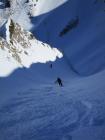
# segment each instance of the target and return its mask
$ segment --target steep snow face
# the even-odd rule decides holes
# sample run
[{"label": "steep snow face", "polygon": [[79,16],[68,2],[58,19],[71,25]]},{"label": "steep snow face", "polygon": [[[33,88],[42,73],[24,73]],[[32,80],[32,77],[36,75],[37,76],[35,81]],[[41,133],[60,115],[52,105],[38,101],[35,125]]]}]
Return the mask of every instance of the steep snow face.
[{"label": "steep snow face", "polygon": [[45,63],[49,61],[55,61],[57,57],[60,58],[63,56],[61,52],[57,49],[56,48],[52,48],[47,44],[37,40],[31,33],[26,31],[18,24],[13,22],[13,20],[9,19],[6,25],[6,30],[7,28],[6,35],[6,40],[0,38],[0,59],[3,61],[0,61],[0,65],[1,67],[0,72],[0,76],[6,76],[12,72],[15,69],[19,67],[25,67],[29,68],[32,63]]},{"label": "steep snow face", "polygon": [[48,12],[56,8],[66,2],[68,0],[47,0],[49,1],[43,0],[29,0],[30,10],[30,11],[32,15],[32,16],[36,16],[47,13]]},{"label": "steep snow face", "polygon": [[[39,16],[40,17],[34,17],[33,24],[38,26],[35,26],[32,31],[38,38],[39,39],[43,41],[47,41],[48,44],[52,44],[54,47],[58,47],[63,50],[64,54],[64,56],[70,67],[71,67],[72,64],[73,71],[74,69],[78,74],[83,75],[88,75],[96,73],[104,69],[105,69],[105,38],[104,40],[105,32],[104,24],[105,22],[105,13],[104,8],[105,10],[105,4],[103,0],[96,0],[91,1],[91,0],[86,1],[82,0],[69,0],[69,1],[60,6],[47,14]],[[46,2],[46,7],[49,6]],[[38,21],[38,20],[39,19],[40,21],[40,25]],[[63,35],[61,35],[62,33],[63,31]],[[46,18],[42,18],[45,17],[46,15]]]},{"label": "steep snow face", "polygon": [[[70,0],[70,3],[67,3],[55,10],[49,15],[35,31],[38,37],[43,40],[54,45],[54,47],[58,47],[64,51],[65,56],[54,63],[51,69],[48,64],[35,64],[29,69],[20,69],[11,75],[5,78],[0,78],[0,140],[74,140],[105,140],[105,76],[105,69],[104,71],[88,77],[82,77],[75,74],[74,77],[68,66],[72,66],[73,71],[75,67],[77,71],[85,74],[95,72],[96,67],[100,69],[100,65],[104,66],[105,61],[104,36],[105,31],[104,27],[105,19],[105,14],[101,6],[104,0],[92,0],[88,1],[82,0]],[[17,24],[10,20],[7,24],[6,40],[0,38],[0,71],[2,76],[5,75],[18,67],[28,67],[33,62],[41,60],[41,57],[45,58],[47,56],[47,60],[51,58],[49,55],[49,50],[51,50],[51,55],[60,53],[57,49],[53,49],[48,45],[36,40],[30,32],[27,32]],[[64,86],[61,88],[53,83],[58,76],[61,78]],[[30,64],[28,60],[32,60]],[[38,58],[39,52],[40,49],[40,55]],[[48,1],[46,0],[46,7]],[[57,0],[53,0],[54,3]],[[95,64],[93,60],[97,62]],[[95,5],[93,3],[96,1]],[[33,54],[35,54],[33,59]],[[103,17],[101,14],[102,11]],[[43,55],[47,52],[47,54]]]},{"label": "steep snow face", "polygon": [[4,24],[3,23],[8,19],[8,17],[12,18],[15,22],[19,23],[23,28],[28,30],[32,28],[34,26],[31,24],[30,17],[31,16],[36,16],[47,13],[48,12],[56,8],[66,2],[68,0],[58,0],[52,1],[54,0],[48,0],[46,5],[46,0],[12,0],[8,1],[9,5],[9,7],[6,7],[6,5],[7,5],[5,0],[3,0],[3,4],[0,4],[1,7],[2,5],[2,9],[0,9],[0,14],[2,14],[2,18],[0,18],[0,26]]}]

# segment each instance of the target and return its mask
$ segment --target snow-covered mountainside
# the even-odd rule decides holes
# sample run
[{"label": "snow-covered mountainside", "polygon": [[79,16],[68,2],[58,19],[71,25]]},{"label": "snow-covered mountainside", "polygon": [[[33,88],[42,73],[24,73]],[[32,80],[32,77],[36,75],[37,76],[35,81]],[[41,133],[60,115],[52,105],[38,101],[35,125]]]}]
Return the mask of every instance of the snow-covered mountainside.
[{"label": "snow-covered mountainside", "polygon": [[51,48],[49,45],[37,40],[31,33],[26,31],[18,24],[13,22],[10,18],[6,24],[6,40],[5,40],[2,38],[0,38],[0,61],[1,59],[0,64],[1,68],[0,72],[0,76],[6,76],[16,69],[17,68],[21,67],[25,67],[29,68],[32,63],[45,63],[49,61],[55,61],[57,57],[60,58],[62,57],[62,53],[55,48]]},{"label": "snow-covered mountainside", "polygon": [[0,0],[0,140],[105,140],[105,38],[104,40],[105,32],[104,24],[105,22],[105,4],[104,0],[87,0],[89,1],[81,0]]},{"label": "snow-covered mountainside", "polygon": [[27,0],[18,0],[20,1],[16,0],[1,0],[1,4],[0,7],[1,5],[0,12],[1,16],[0,21],[0,25],[3,25],[8,19],[9,18],[13,19],[14,21],[23,27],[25,28],[23,29],[29,29],[33,26],[32,25],[30,22],[29,15],[30,11],[30,7],[27,2]]},{"label": "snow-covered mountainside", "polygon": [[[68,0],[68,1],[54,10],[42,15],[35,17],[32,18],[32,20],[34,27],[32,28],[32,32],[37,36],[39,40],[45,41],[49,44],[53,45],[53,46],[61,49],[64,53],[66,61],[68,61],[69,66],[71,67],[71,65],[76,72],[81,75],[89,75],[94,74],[104,69],[105,69],[105,38],[104,40],[105,32],[104,24],[105,22],[105,2],[102,0],[87,0],[89,1],[81,0]],[[42,7],[47,7],[45,2]],[[50,5],[47,5],[48,6],[50,7]]]},{"label": "snow-covered mountainside", "polygon": [[45,7],[46,0],[0,0],[1,1],[0,8],[1,6],[0,11],[1,16],[0,21],[0,25],[1,25],[10,17],[16,22],[20,24],[20,25],[25,28],[23,29],[28,29],[28,31],[31,27],[32,29],[32,24],[30,18],[31,17],[40,15],[48,12],[54,9],[67,1],[68,0],[55,0],[54,2],[51,0],[47,1],[47,5]]}]

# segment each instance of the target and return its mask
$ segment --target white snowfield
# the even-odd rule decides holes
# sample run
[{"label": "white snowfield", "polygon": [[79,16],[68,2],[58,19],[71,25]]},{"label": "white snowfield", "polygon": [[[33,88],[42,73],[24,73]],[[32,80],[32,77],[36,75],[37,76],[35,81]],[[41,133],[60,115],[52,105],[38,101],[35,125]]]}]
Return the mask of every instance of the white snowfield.
[{"label": "white snowfield", "polygon": [[59,6],[63,4],[69,0],[47,0],[49,1],[43,0],[37,0],[39,1],[35,0],[29,0],[30,10],[30,11],[32,14],[32,16],[38,16],[49,12],[53,10]]},{"label": "white snowfield", "polygon": [[[0,38],[0,46],[1,44],[0,51],[0,77],[5,76],[7,76],[12,73],[15,69],[19,68],[23,68],[24,67],[28,68],[34,63],[45,63],[51,61],[53,62],[54,61],[58,58],[62,58],[63,56],[61,52],[58,49],[54,48],[53,48],[47,44],[37,40],[31,33],[24,30],[23,29],[21,26],[15,23],[13,23],[15,27],[14,28],[14,33],[12,33],[12,38],[11,40],[10,37],[10,28],[12,20],[9,19],[6,25],[6,40]],[[12,40],[12,44],[10,41]],[[7,43],[6,41],[7,39]],[[6,43],[3,43],[4,42]]]},{"label": "white snowfield", "polygon": [[[14,24],[17,30],[11,30],[10,25],[14,25],[10,20],[5,28],[7,29],[6,40],[2,38],[0,40],[0,70],[2,71],[0,79],[0,140],[105,140],[105,10],[105,5],[104,0],[68,0],[67,2],[63,0],[33,0],[33,15],[39,15],[39,18],[35,16],[32,20],[33,27],[32,31],[34,36],[29,32],[22,30],[28,26],[30,21],[26,15],[23,3],[27,0],[10,0],[15,3],[16,1],[20,3],[21,8],[17,8],[16,12],[12,16],[15,22],[20,24]],[[59,35],[61,31],[67,30],[68,23],[77,18],[78,17],[79,21],[78,25],[74,28],[65,33],[62,37]],[[62,81],[64,87],[61,87],[55,82],[59,76]],[[60,48],[63,52],[64,55],[60,52],[56,48]],[[8,71],[12,72],[10,75],[6,76]],[[50,60],[55,62],[53,62],[46,63],[46,62]],[[54,61],[57,57],[62,58]],[[41,40],[39,42],[35,37]],[[51,44],[54,48],[48,45]],[[34,63],[30,68],[31,63]],[[16,6],[14,3],[12,7]],[[47,42],[49,44],[44,43],[42,42]],[[24,28],[21,28],[20,25]]]}]

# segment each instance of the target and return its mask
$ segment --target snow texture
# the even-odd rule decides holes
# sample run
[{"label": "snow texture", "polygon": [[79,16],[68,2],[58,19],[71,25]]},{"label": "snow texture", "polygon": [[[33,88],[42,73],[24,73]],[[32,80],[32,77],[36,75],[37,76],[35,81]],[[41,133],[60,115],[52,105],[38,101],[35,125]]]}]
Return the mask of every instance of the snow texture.
[{"label": "snow texture", "polygon": [[[34,3],[29,3],[33,1],[27,1],[27,6],[33,6],[28,9],[30,12],[30,16],[25,16],[29,19],[32,29],[28,28],[29,22],[26,22],[26,26],[23,27],[23,22],[20,15],[19,21],[15,13],[21,13],[21,8],[14,13],[11,19],[15,22],[14,25],[16,30],[12,30],[12,35],[7,25],[6,39],[2,36],[5,26],[5,24],[10,26],[11,22],[6,23],[8,16],[2,20],[2,31],[0,27],[0,34],[3,38],[0,38],[0,67],[1,75],[6,75],[8,70],[16,66],[16,69],[11,74],[6,77],[0,77],[0,140],[105,140],[105,38],[104,40],[105,32],[105,4],[104,0],[90,0],[86,1],[82,0],[47,0],[49,1],[41,0],[33,0]],[[55,83],[58,77],[62,80],[63,87],[59,87],[58,83]],[[19,0],[20,6],[24,5],[26,1]],[[24,30],[25,28],[30,29],[31,32]],[[63,36],[59,36],[61,32],[63,32]],[[56,59],[56,57],[60,57],[60,59]],[[18,30],[18,36],[16,35]]]}]

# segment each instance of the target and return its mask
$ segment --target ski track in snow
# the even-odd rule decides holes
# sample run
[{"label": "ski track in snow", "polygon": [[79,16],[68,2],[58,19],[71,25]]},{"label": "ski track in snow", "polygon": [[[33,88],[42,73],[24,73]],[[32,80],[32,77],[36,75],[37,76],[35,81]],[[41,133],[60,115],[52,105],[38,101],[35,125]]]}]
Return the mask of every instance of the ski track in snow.
[{"label": "ski track in snow", "polygon": [[[44,86],[40,88],[35,88],[24,91],[18,92],[18,96],[10,100],[5,104],[0,107],[0,140],[53,140],[72,140],[72,136],[71,133],[76,130],[80,127],[93,126],[97,126],[104,125],[105,123],[105,118],[101,118],[98,114],[99,113],[100,115],[101,107],[101,103],[98,111],[97,104],[98,101],[91,102],[83,100],[82,101],[77,99],[69,98],[67,97],[67,93],[64,93],[68,91],[66,91],[62,88],[55,88],[52,86]],[[97,108],[96,112],[95,108]]]}]

